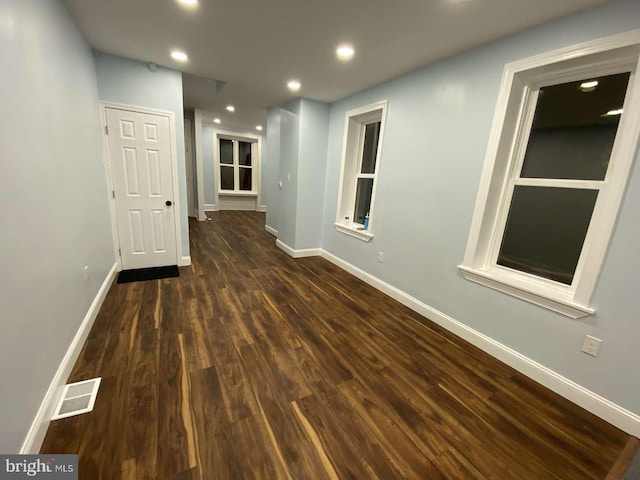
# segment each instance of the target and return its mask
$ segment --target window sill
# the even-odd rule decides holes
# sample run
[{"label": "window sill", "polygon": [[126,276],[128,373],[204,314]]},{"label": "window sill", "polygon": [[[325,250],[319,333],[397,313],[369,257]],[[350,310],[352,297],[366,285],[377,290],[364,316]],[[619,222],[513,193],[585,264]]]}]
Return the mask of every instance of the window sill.
[{"label": "window sill", "polygon": [[458,268],[466,279],[493,289],[513,296],[564,315],[574,319],[582,318],[595,313],[595,310],[589,307],[575,303],[566,291],[561,289],[554,290],[550,288],[542,288],[533,281],[527,281],[525,278],[517,282],[491,271],[484,269],[474,269],[460,264]]},{"label": "window sill", "polygon": [[354,226],[348,226],[337,223],[333,223],[337,231],[342,233],[353,237],[358,239],[362,241],[369,242],[373,238],[373,234],[366,232],[363,230],[359,230]]},{"label": "window sill", "polygon": [[230,191],[220,190],[217,195],[226,196],[257,196],[258,194],[257,192],[253,191]]}]

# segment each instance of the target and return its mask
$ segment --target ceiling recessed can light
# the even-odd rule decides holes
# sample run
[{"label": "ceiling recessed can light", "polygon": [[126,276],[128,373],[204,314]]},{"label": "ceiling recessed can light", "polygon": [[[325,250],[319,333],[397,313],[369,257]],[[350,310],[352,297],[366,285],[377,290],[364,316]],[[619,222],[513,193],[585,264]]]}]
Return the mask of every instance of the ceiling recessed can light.
[{"label": "ceiling recessed can light", "polygon": [[261,125],[257,125],[256,128],[256,130],[261,131],[263,130],[263,127]]},{"label": "ceiling recessed can light", "polygon": [[622,115],[623,113],[623,109],[614,109],[616,110],[611,110],[609,111],[605,114],[602,116],[615,116]]},{"label": "ceiling recessed can light", "polygon": [[179,3],[190,6],[193,6],[198,4],[198,0],[178,0]]},{"label": "ceiling recessed can light", "polygon": [[340,60],[348,60],[352,58],[354,54],[354,49],[352,46],[348,45],[341,45],[337,48],[336,53],[337,55]]},{"label": "ceiling recessed can light", "polygon": [[221,122],[220,118],[214,118],[213,121],[214,123],[218,124],[222,123]]},{"label": "ceiling recessed can light", "polygon": [[301,87],[301,83],[297,80],[289,80],[287,84],[288,88],[292,91],[299,91]]},{"label": "ceiling recessed can light", "polygon": [[592,80],[594,81],[590,81],[584,82],[581,84],[581,88],[590,88],[598,86],[599,82],[596,80]]},{"label": "ceiling recessed can light", "polygon": [[228,105],[226,108],[226,110],[230,112],[234,112],[235,111],[235,107],[232,105]]},{"label": "ceiling recessed can light", "polygon": [[176,60],[178,61],[182,61],[183,62],[188,60],[188,57],[186,53],[182,51],[178,50],[172,50],[171,53],[171,57]]},{"label": "ceiling recessed can light", "polygon": [[597,80],[591,80],[593,81],[589,81],[581,83],[580,88],[582,92],[591,92],[595,90],[599,83]]}]

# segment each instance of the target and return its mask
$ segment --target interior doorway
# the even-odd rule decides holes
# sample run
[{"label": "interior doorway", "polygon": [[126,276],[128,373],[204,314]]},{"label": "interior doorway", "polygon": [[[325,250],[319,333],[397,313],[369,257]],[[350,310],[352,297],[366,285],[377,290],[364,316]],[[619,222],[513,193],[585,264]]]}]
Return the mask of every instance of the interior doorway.
[{"label": "interior doorway", "polygon": [[121,269],[134,269],[178,264],[180,240],[180,233],[175,145],[175,120],[172,113],[103,103],[103,113],[106,124],[106,157],[108,182],[111,190],[111,208],[116,256]]}]

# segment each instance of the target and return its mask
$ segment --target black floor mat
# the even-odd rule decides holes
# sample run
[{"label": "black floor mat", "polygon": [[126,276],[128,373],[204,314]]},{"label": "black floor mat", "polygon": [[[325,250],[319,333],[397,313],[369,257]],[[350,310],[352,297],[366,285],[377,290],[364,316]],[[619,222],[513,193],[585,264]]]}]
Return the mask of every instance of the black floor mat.
[{"label": "black floor mat", "polygon": [[179,268],[175,265],[167,266],[148,268],[125,270],[121,271],[118,276],[117,283],[127,283],[150,280],[174,277],[179,277]]}]

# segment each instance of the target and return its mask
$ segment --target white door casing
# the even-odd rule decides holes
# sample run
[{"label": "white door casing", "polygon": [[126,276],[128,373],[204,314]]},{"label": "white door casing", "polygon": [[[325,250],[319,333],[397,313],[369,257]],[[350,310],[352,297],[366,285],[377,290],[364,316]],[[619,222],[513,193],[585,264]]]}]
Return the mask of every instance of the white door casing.
[{"label": "white door casing", "polygon": [[122,270],[170,265],[177,265],[176,214],[178,216],[172,168],[172,140],[170,120],[167,116],[116,108],[106,107],[105,113],[108,130],[108,154],[112,186],[114,193],[114,209]]}]

